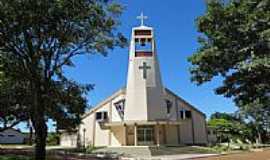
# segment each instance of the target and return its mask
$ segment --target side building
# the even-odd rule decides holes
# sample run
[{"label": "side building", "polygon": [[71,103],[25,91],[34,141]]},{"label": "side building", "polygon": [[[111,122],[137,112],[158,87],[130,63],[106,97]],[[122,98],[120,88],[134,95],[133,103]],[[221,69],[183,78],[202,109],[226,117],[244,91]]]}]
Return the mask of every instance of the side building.
[{"label": "side building", "polygon": [[5,131],[0,132],[0,144],[22,144],[27,143],[25,142],[29,139],[28,138],[27,134],[21,132],[21,131],[11,128],[12,129],[3,130]]}]

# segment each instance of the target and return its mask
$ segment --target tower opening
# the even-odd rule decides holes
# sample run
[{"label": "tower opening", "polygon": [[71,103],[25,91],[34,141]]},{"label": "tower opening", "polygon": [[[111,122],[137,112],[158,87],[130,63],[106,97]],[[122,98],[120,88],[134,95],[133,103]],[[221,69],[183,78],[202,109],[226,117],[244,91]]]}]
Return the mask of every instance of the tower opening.
[{"label": "tower opening", "polygon": [[152,47],[152,39],[150,38],[135,38],[135,57],[149,57],[153,55],[152,52],[153,54]]}]

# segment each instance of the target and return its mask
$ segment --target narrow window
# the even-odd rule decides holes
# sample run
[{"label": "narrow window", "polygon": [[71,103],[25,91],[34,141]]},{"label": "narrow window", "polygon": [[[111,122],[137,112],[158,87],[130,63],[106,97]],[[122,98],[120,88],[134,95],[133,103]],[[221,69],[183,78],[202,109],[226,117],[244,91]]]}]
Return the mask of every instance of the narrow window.
[{"label": "narrow window", "polygon": [[96,115],[96,120],[101,120],[102,118],[102,112],[97,112]]},{"label": "narrow window", "polygon": [[180,119],[184,119],[184,110],[180,110]]},{"label": "narrow window", "polygon": [[170,114],[171,113],[172,103],[170,100],[166,100],[167,114]]},{"label": "narrow window", "polygon": [[115,103],[114,104],[114,105],[121,119],[123,120],[124,116],[125,101],[125,99],[123,99]]},{"label": "narrow window", "polygon": [[106,120],[108,119],[108,115],[107,112],[103,112],[103,119]]},{"label": "narrow window", "polygon": [[185,115],[186,113],[186,118],[192,118],[192,114],[191,111],[186,111]]},{"label": "narrow window", "polygon": [[105,112],[96,112],[96,120],[100,121],[107,120],[108,119],[108,115],[107,112],[103,111]]}]

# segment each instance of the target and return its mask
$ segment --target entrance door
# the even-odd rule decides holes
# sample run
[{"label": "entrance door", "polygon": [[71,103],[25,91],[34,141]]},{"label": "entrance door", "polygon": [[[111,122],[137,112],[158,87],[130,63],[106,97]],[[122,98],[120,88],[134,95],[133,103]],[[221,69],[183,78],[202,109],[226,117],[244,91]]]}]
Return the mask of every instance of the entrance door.
[{"label": "entrance door", "polygon": [[152,126],[139,126],[137,130],[138,145],[153,145],[154,143],[154,127]]}]

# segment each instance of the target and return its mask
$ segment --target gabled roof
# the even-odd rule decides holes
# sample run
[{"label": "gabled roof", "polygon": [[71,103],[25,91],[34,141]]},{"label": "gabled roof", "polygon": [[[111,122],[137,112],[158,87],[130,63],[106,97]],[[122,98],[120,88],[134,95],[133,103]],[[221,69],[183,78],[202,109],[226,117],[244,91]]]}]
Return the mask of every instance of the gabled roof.
[{"label": "gabled roof", "polygon": [[[115,98],[120,95],[125,93],[126,91],[126,87],[122,87],[122,88],[115,92],[110,96],[91,109],[82,116],[82,120],[83,119],[92,113],[99,109],[107,103]],[[170,94],[171,94],[185,104],[193,109],[193,110],[202,115],[205,117],[206,117],[206,115],[195,107],[189,103],[173,92],[167,88],[165,88],[165,91]]]},{"label": "gabled roof", "polygon": [[124,93],[125,93],[126,89],[124,86],[123,88],[122,88],[115,92],[110,96],[108,97],[104,100],[94,107],[92,108],[82,116],[82,120],[83,119],[92,113],[99,109],[107,103],[115,98],[120,95]]},{"label": "gabled roof", "polygon": [[18,129],[12,128],[8,128],[4,130],[0,132],[0,133],[4,133],[8,131],[12,131],[17,132],[21,134],[25,134],[23,133]]},{"label": "gabled roof", "polygon": [[165,88],[166,92],[167,92],[171,94],[177,98],[185,104],[193,109],[193,110],[202,115],[205,117],[206,117],[206,115],[195,107],[189,103],[179,96],[167,88]]}]

